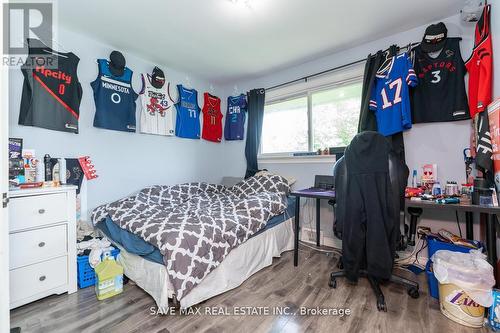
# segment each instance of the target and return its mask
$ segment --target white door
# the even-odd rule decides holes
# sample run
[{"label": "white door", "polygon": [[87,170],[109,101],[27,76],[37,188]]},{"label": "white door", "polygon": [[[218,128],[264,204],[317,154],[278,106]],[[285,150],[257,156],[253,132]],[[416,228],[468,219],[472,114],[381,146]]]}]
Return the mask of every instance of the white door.
[{"label": "white door", "polygon": [[[9,111],[8,102],[8,67],[3,65],[3,60],[0,64],[0,332],[9,332],[10,328],[9,300],[9,263],[8,224],[7,194],[8,192],[8,115]],[[0,36],[3,36],[3,22],[0,26]],[[0,3],[3,11],[3,4],[5,1],[1,0]]]}]

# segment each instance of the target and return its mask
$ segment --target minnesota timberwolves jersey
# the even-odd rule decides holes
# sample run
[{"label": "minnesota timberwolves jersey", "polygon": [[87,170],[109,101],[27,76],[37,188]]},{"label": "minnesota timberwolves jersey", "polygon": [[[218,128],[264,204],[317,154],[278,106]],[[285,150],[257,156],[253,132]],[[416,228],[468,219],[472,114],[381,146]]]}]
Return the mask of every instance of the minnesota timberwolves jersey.
[{"label": "minnesota timberwolves jersey", "polygon": [[432,57],[427,53],[422,50],[420,45],[415,48],[415,56],[414,69],[419,80],[419,85],[411,90],[412,113],[413,123],[443,122],[470,119],[469,111],[465,87],[464,77],[466,73],[466,68],[463,60],[461,56],[459,42],[461,38],[447,38],[443,48],[436,57]]},{"label": "minnesota timberwolves jersey", "polygon": [[200,109],[198,105],[197,92],[195,89],[187,89],[181,85],[177,85],[179,96],[179,101],[175,104],[177,112],[175,133],[177,137],[196,139],[200,139],[200,122],[199,117]]},{"label": "minnesota timberwolves jersey", "polygon": [[370,110],[374,111],[376,116],[378,131],[385,136],[389,136],[403,131],[412,127],[411,114],[409,96],[409,87],[415,87],[418,81],[409,57],[406,52],[393,57],[387,69],[381,73],[377,73],[375,83],[372,89],[369,105]]},{"label": "minnesota timberwolves jersey", "polygon": [[245,94],[242,94],[238,96],[232,96],[228,97],[227,102],[227,111],[225,123],[225,127],[224,131],[226,140],[244,140],[244,126],[246,118],[247,107],[247,103]]},{"label": "minnesota timberwolves jersey", "polygon": [[74,133],[78,133],[79,108],[82,96],[82,89],[77,76],[77,67],[80,59],[73,53],[62,53],[54,51],[36,39],[28,39],[28,59],[34,59],[20,67],[24,78],[20,112],[18,121],[19,125],[34,126],[54,130]]},{"label": "minnesota timberwolves jersey", "polygon": [[136,100],[138,96],[134,91],[131,84],[132,76],[133,72],[127,67],[125,67],[123,75],[118,77],[113,75],[109,69],[109,62],[105,59],[97,59],[99,73],[95,81],[90,84],[94,92],[94,97],[96,108],[93,126],[101,128],[129,132],[135,132],[136,126]]},{"label": "minnesota timberwolves jersey", "polygon": [[143,88],[140,94],[140,96],[142,107],[140,119],[140,129],[141,133],[169,136],[174,135],[173,119],[174,103],[169,93],[170,83],[165,81],[162,87],[158,88],[154,87],[151,82],[151,74],[142,74]]},{"label": "minnesota timberwolves jersey", "polygon": [[221,142],[222,138],[222,120],[223,116],[220,110],[220,105],[221,101],[219,98],[208,93],[204,93],[204,105],[202,110],[203,116],[203,121],[202,138],[209,141],[217,142]]}]

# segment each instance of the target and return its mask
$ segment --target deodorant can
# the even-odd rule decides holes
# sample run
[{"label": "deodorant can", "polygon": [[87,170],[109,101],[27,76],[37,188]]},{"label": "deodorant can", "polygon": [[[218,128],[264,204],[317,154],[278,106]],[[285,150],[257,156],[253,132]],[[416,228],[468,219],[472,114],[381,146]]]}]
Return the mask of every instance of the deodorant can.
[{"label": "deodorant can", "polygon": [[51,162],[50,163],[51,158],[49,154],[46,154],[44,157],[45,178],[45,181],[52,181],[52,177]]},{"label": "deodorant can", "polygon": [[36,162],[36,182],[43,182],[45,178],[45,169],[43,161],[39,159],[37,159]]}]

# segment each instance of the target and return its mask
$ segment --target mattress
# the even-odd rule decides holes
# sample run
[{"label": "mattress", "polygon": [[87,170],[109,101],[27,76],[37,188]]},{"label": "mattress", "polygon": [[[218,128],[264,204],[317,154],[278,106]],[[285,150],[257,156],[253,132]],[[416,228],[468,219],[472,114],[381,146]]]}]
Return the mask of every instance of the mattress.
[{"label": "mattress", "polygon": [[[270,266],[274,257],[279,257],[282,253],[293,249],[294,239],[293,218],[289,218],[264,232],[259,233],[242,244],[229,253],[226,258],[180,301],[181,308],[186,308],[197,304],[215,296],[235,288],[239,286],[252,275],[264,268]],[[137,284],[141,288],[153,297],[158,307],[164,309],[168,307],[169,298],[175,297],[165,266],[146,259],[140,256],[129,253],[119,245],[117,246],[122,250],[117,260],[124,268],[124,274]]]},{"label": "mattress", "polygon": [[[157,263],[162,264],[164,263],[162,255],[158,248],[147,242],[138,236],[126,230],[121,228],[113,222],[109,216],[106,219],[96,224],[96,227],[100,229],[105,235],[117,245],[126,250],[128,253],[140,256],[147,260]],[[295,197],[289,197],[287,200],[287,208],[284,213],[273,217],[267,223],[265,227],[250,237],[254,237],[266,231],[273,228],[294,216],[295,206]]]}]

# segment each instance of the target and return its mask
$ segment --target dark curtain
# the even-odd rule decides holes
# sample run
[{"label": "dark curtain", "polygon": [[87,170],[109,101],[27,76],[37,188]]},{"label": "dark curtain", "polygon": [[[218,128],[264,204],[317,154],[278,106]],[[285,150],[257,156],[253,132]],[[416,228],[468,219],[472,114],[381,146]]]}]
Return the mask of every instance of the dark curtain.
[{"label": "dark curtain", "polygon": [[263,120],[263,116],[265,100],[265,89],[253,89],[247,93],[248,113],[247,138],[246,139],[245,154],[247,163],[247,167],[245,177],[246,178],[253,176],[258,170],[258,166],[257,157],[261,139]]},{"label": "dark curtain", "polygon": [[376,73],[380,66],[382,61],[383,55],[382,51],[378,51],[375,55],[369,54],[367,58],[364,73],[362,92],[361,108],[358,126],[358,133],[365,131],[377,131],[377,125],[375,115],[369,108],[370,95],[374,84],[375,78]]}]

